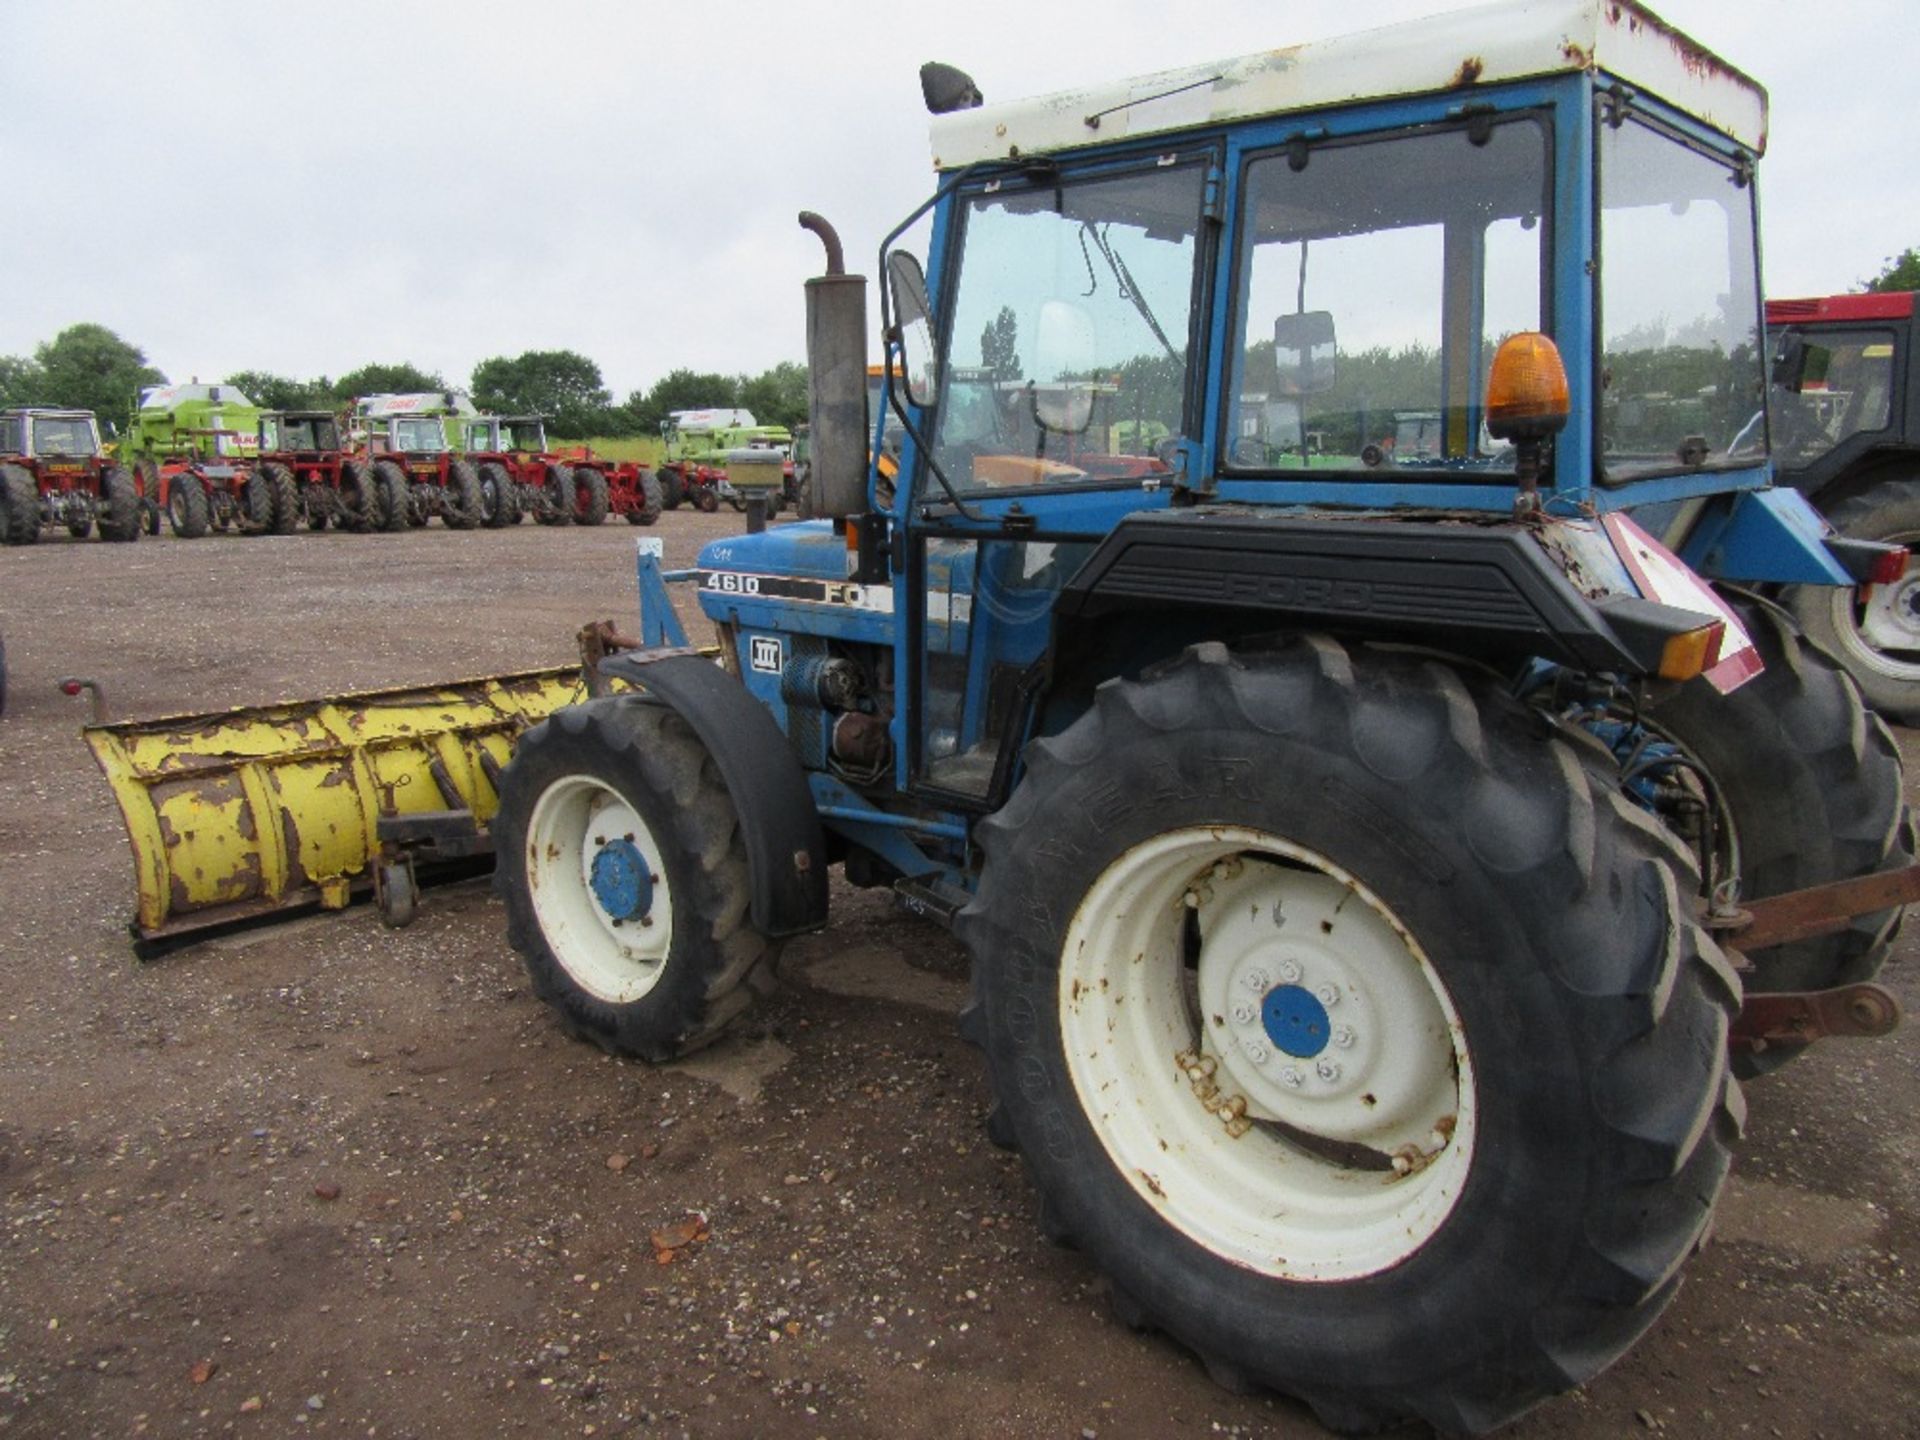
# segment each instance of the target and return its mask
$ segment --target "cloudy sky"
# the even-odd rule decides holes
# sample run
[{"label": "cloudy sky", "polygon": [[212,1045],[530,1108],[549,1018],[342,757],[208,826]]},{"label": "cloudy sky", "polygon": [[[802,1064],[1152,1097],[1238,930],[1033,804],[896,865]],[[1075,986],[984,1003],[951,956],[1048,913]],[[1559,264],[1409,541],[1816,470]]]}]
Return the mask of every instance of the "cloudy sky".
[{"label": "cloudy sky", "polygon": [[[1190,0],[1170,27],[1165,0],[971,0],[940,6],[570,0],[521,5],[480,0],[0,0],[0,52],[9,57],[0,163],[11,201],[0,234],[0,354],[20,354],[77,320],[110,325],[177,381],[246,369],[333,376],[367,362],[409,360],[463,383],[476,360],[538,348],[573,348],[596,359],[618,398],[677,367],[750,373],[804,354],[801,282],[820,267],[818,244],[794,225],[798,209],[819,209],[839,226],[856,267],[871,274],[877,239],[928,192],[931,176],[917,66],[934,57],[963,66],[992,102],[1245,53],[1462,6],[1440,0]],[[1844,289],[1877,272],[1885,256],[1920,242],[1920,92],[1888,58],[1920,42],[1920,12],[1910,0],[1664,0],[1658,11],[1770,88],[1773,144],[1761,172],[1767,292],[1783,296]]]}]

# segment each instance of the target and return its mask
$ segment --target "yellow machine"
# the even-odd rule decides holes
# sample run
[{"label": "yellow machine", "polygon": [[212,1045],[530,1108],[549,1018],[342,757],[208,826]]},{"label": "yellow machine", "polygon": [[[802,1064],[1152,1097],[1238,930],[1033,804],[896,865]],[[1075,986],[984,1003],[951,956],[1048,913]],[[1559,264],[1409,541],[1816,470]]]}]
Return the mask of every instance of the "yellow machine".
[{"label": "yellow machine", "polygon": [[326,699],[85,727],[84,736],[107,777],[128,826],[138,880],[137,935],[150,941],[303,905],[339,908],[371,882],[384,919],[395,926],[410,920],[416,896],[414,861],[458,860],[490,852],[486,828],[498,805],[496,782],[520,733],[561,707],[587,698],[580,665],[573,665],[431,686],[365,692]]}]

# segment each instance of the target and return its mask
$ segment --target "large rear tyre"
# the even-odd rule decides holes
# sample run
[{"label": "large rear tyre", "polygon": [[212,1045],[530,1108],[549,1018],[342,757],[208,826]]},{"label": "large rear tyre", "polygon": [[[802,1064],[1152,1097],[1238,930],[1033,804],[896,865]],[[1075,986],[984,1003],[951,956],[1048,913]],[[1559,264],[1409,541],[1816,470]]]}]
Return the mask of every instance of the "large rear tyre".
[{"label": "large rear tyre", "polygon": [[477,528],[484,520],[484,505],[481,480],[473,465],[465,461],[454,461],[449,468],[447,489],[444,494],[443,521],[450,529],[465,530]]},{"label": "large rear tyre", "polygon": [[[1782,595],[1808,639],[1837,658],[1856,682],[1870,707],[1906,725],[1920,724],[1920,560],[1910,559],[1903,579],[1894,584],[1864,587],[1793,586]],[[1920,552],[1920,477],[1888,479],[1834,507],[1828,518],[1842,535],[1857,539],[1900,543]]]},{"label": "large rear tyre", "polygon": [[37,543],[41,528],[40,502],[37,483],[31,473],[20,466],[0,464],[0,537],[6,544],[15,546]]},{"label": "large rear tyre", "polygon": [[654,525],[662,512],[663,504],[659,483],[652,473],[642,470],[636,475],[635,486],[641,503],[638,507],[625,512],[625,517],[630,525]]},{"label": "large rear tyre", "polygon": [[389,533],[403,533],[410,528],[411,495],[407,475],[399,466],[390,461],[382,460],[373,465],[373,476],[378,495],[376,528]]},{"label": "large rear tyre", "polygon": [[705,747],[676,712],[636,697],[613,697],[562,710],[523,736],[501,781],[496,835],[496,890],[506,903],[509,939],[527,965],[534,989],[574,1032],[618,1053],[664,1062],[711,1040],[750,1003],[749,977],[770,968],[779,946],[751,929],[746,855],[733,803]]},{"label": "large rear tyre", "polygon": [[191,471],[182,471],[173,475],[167,483],[166,513],[170,529],[177,538],[188,539],[204,537],[209,531],[211,519],[211,504],[206,488],[198,475]]},{"label": "large rear tyre", "polygon": [[[1903,797],[1903,766],[1886,725],[1863,707],[1856,687],[1824,650],[1808,645],[1787,616],[1767,605],[1744,604],[1739,612],[1766,665],[1762,674],[1725,697],[1701,679],[1656,695],[1644,706],[1644,719],[1707,769],[1723,807],[1718,848],[1739,875],[1741,896],[1750,900],[1902,866],[1914,859],[1914,835]],[[1821,989],[1868,980],[1880,970],[1900,923],[1897,909],[1859,917],[1840,933],[1749,953],[1754,966],[1746,987],[1757,992]],[[1779,1046],[1739,1061],[1742,1074],[1764,1073],[1785,1063],[1805,1046]]]},{"label": "large rear tyre", "polygon": [[660,486],[662,508],[669,511],[677,509],[685,498],[686,493],[684,480],[679,470],[663,467],[655,472],[655,478]]},{"label": "large rear tyre", "polygon": [[504,528],[517,523],[519,516],[519,504],[516,484],[505,466],[497,462],[485,462],[478,470],[481,489],[482,523],[488,528]]},{"label": "large rear tyre", "polygon": [[112,543],[132,543],[139,539],[142,523],[142,504],[134,479],[125,469],[116,466],[105,469],[101,478],[101,504],[99,518],[99,531],[101,540]]},{"label": "large rear tyre", "polygon": [[342,508],[341,527],[352,533],[365,533],[383,528],[384,512],[379,482],[371,466],[365,463],[348,461],[341,466],[338,497]]},{"label": "large rear tyre", "polygon": [[548,467],[548,472],[538,493],[538,503],[535,515],[537,522],[544,525],[561,525],[571,523],[575,510],[575,492],[572,472],[565,466],[556,464]]},{"label": "large rear tyre", "polygon": [[1053,1228],[1109,1271],[1125,1313],[1194,1348],[1217,1376],[1298,1394],[1339,1430],[1421,1419],[1445,1432],[1487,1430],[1604,1368],[1654,1322],[1707,1229],[1743,1113],[1725,1054],[1739,983],[1692,917],[1691,857],[1497,686],[1430,659],[1343,647],[1323,638],[1243,657],[1207,644],[1136,682],[1110,682],[1066,732],[1028,747],[1028,771],[1004,811],[979,826],[984,875],[958,926],[973,958],[976,993],[962,1029],[985,1046],[998,1107],[989,1132],[1018,1143]]},{"label": "large rear tyre", "polygon": [[609,510],[609,493],[607,480],[603,472],[591,466],[580,466],[573,469],[575,499],[572,515],[575,523],[586,527],[597,527],[604,524]]},{"label": "large rear tyre", "polygon": [[310,531],[319,532],[327,528],[332,518],[329,502],[330,496],[327,488],[317,481],[308,480],[297,487],[298,512]]},{"label": "large rear tyre", "polygon": [[266,463],[256,473],[256,478],[263,481],[270,500],[270,531],[278,535],[288,535],[294,533],[302,513],[301,498],[291,469],[281,463]]},{"label": "large rear tyre", "polygon": [[238,526],[242,534],[251,536],[272,533],[275,521],[273,492],[262,467],[256,467],[239,482],[237,516]]}]

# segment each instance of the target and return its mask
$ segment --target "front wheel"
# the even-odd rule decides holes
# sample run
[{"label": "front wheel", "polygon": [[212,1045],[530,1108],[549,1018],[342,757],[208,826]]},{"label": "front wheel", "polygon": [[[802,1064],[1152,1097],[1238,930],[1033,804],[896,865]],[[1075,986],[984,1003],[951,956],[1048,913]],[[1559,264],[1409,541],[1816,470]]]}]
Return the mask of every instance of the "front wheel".
[{"label": "front wheel", "polygon": [[450,528],[461,530],[478,528],[483,523],[485,508],[480,477],[473,465],[465,461],[455,461],[449,466],[447,490],[443,493],[444,507],[442,513],[443,522]]},{"label": "front wheel", "polygon": [[778,946],[751,927],[745,851],[735,810],[713,762],[694,732],[677,713],[637,697],[614,697],[563,710],[525,735],[501,779],[495,887],[507,906],[508,938],[526,963],[535,990],[573,1031],[613,1051],[663,1062],[709,1041],[750,1002],[750,979],[770,971]]},{"label": "front wheel", "polygon": [[411,493],[407,475],[399,466],[390,461],[382,460],[373,465],[373,478],[378,492],[377,517],[373,527],[389,533],[402,533],[410,528]]},{"label": "front wheel", "polygon": [[1437,662],[1318,640],[1246,656],[1209,644],[1137,682],[1110,682],[1066,732],[1028,748],[1028,772],[1003,812],[980,825],[983,879],[959,922],[977,977],[966,1027],[984,1045],[999,1106],[990,1128],[1024,1151],[1052,1229],[1107,1269],[1126,1313],[1197,1350],[1219,1377],[1299,1394],[1338,1429],[1423,1420],[1446,1432],[1488,1430],[1609,1364],[1655,1319],[1706,1231],[1741,1122],[1724,1046],[1739,984],[1691,915],[1691,859],[1539,721],[1488,683]]},{"label": "front wheel", "polygon": [[637,526],[651,526],[657,522],[663,507],[662,495],[658,481],[652,473],[642,469],[635,478],[634,486],[638,505],[625,511],[625,517],[629,524]]},{"label": "front wheel", "polygon": [[101,510],[99,529],[101,539],[111,543],[132,543],[139,539],[142,523],[142,508],[140,496],[132,475],[120,466],[106,468],[101,477]]},{"label": "front wheel", "polygon": [[[1858,684],[1866,700],[1877,712],[1906,725],[1920,724],[1920,559],[1910,559],[1904,576],[1895,583],[1861,587],[1793,586],[1782,595],[1808,638],[1836,657]],[[1837,530],[1849,538],[1902,544],[1920,550],[1920,477],[1887,480],[1835,507],[1828,517]]]},{"label": "front wheel", "polygon": [[534,515],[538,523],[551,526],[571,523],[575,509],[575,493],[573,475],[568,466],[550,465],[538,493],[538,504]]},{"label": "front wheel", "polygon": [[609,491],[606,475],[595,467],[583,466],[573,469],[575,496],[572,516],[576,524],[589,527],[598,527],[604,523],[609,509]]},{"label": "front wheel", "polygon": [[198,476],[189,469],[173,474],[167,482],[166,514],[172,532],[178,538],[187,539],[204,537],[208,533],[211,522],[211,503],[206,487]]},{"label": "front wheel", "polygon": [[481,489],[482,523],[487,528],[506,528],[519,520],[519,505],[516,485],[506,468],[498,462],[485,462],[478,470]]}]

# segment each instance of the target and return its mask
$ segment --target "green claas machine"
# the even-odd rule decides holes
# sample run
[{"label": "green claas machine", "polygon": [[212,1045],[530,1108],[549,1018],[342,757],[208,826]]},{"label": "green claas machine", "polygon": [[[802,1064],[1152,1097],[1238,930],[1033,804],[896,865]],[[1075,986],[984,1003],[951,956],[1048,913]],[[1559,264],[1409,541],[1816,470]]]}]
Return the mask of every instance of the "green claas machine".
[{"label": "green claas machine", "polygon": [[196,539],[212,530],[237,529],[244,534],[291,533],[299,518],[298,508],[260,474],[257,463],[260,411],[244,393],[232,385],[193,383],[150,387],[142,391],[120,446],[120,460],[132,468],[145,498],[157,506],[149,527],[156,528],[163,513],[176,536]]},{"label": "green claas machine", "polygon": [[[416,709],[443,774],[391,790],[466,839],[484,812],[508,939],[564,1028],[611,1051],[661,1063],[714,1039],[766,989],[787,940],[828,926],[836,881],[882,887],[965,943],[973,973],[960,1033],[980,1048],[993,1099],[986,1135],[1022,1155],[1043,1229],[1105,1273],[1120,1320],[1188,1346],[1224,1384],[1289,1392],[1337,1431],[1485,1432],[1602,1370],[1656,1323],[1711,1230],[1757,1076],[1779,1105],[1809,1044],[1887,1032],[1900,1011],[1874,978],[1919,881],[1898,750],[1848,677],[1758,587],[1897,581],[1903,549],[1830,533],[1798,491],[1773,484],[1756,230],[1767,99],[1757,84],[1631,0],[1528,0],[1401,25],[992,107],[950,66],[923,69],[938,188],[879,243],[881,330],[900,348],[884,398],[903,435],[893,489],[881,487],[884,423],[867,406],[868,289],[819,215],[826,266],[807,287],[812,519],[712,540],[686,573],[725,665],[690,643],[650,545],[640,550],[641,643],[589,667],[598,694],[549,714]],[[143,924],[270,908],[262,883],[371,820],[350,785],[299,786],[356,744],[385,760],[363,696],[324,737],[289,707],[93,730],[141,855]],[[249,779],[243,816],[234,769],[281,766],[287,783]]]},{"label": "green claas machine", "polygon": [[[726,458],[730,450],[772,448],[790,456],[793,438],[785,426],[759,425],[751,411],[743,409],[708,409],[674,411],[660,425],[664,447],[663,458],[655,473],[664,509],[676,509],[684,500],[709,513],[725,498],[737,510],[744,508],[744,499],[736,495],[726,481]],[[778,509],[779,495],[769,496],[770,508]]]}]

